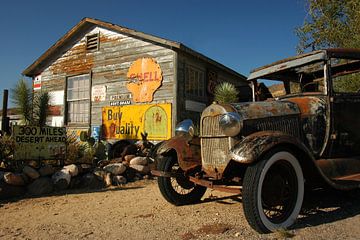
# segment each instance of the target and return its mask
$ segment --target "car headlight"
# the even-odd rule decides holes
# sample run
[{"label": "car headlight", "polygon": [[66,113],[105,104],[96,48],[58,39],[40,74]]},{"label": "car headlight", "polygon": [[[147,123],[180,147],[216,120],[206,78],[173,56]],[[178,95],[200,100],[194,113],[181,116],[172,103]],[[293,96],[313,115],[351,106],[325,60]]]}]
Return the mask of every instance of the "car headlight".
[{"label": "car headlight", "polygon": [[239,114],[235,112],[229,112],[224,114],[220,117],[219,124],[219,125],[221,129],[226,136],[233,137],[237,135],[240,131],[242,126],[242,122]]},{"label": "car headlight", "polygon": [[194,125],[191,119],[187,119],[183,121],[179,123],[178,123],[175,129],[175,133],[176,135],[182,133],[186,133],[193,137],[194,135],[195,130],[194,129]]}]

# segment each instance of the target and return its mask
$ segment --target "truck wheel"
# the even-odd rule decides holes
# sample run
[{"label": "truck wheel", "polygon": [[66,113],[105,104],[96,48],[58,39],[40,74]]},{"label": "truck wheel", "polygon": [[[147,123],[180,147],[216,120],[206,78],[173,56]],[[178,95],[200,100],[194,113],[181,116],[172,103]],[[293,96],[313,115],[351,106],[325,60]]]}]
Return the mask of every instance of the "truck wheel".
[{"label": "truck wheel", "polygon": [[177,175],[174,177],[158,177],[158,183],[160,191],[164,198],[169,202],[175,205],[185,205],[194,203],[199,201],[206,192],[206,187],[201,186],[197,185],[192,182],[184,175],[184,171],[180,168],[176,158],[172,157],[166,157],[159,162],[158,166],[158,170],[166,172],[171,172]]},{"label": "truck wheel", "polygon": [[295,221],[301,209],[304,193],[304,180],[301,167],[297,159],[293,154],[286,150],[278,148],[268,153],[259,161],[253,165],[248,167],[245,173],[243,184],[243,205],[245,216],[251,227],[260,233],[268,233],[278,229],[283,229],[292,225]]}]

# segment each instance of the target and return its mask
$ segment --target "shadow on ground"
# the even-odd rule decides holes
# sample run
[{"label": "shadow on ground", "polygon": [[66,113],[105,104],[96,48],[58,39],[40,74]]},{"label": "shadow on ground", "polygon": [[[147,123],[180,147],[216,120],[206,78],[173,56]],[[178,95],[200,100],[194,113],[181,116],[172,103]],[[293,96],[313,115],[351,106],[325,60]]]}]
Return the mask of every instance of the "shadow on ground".
[{"label": "shadow on ground", "polygon": [[338,191],[330,189],[319,189],[321,190],[316,190],[306,193],[303,204],[302,210],[296,224],[293,227],[294,229],[320,225],[334,222],[352,217],[360,214],[360,189],[349,191]]},{"label": "shadow on ground", "polygon": [[[293,225],[292,229],[297,229],[330,223],[349,218],[360,214],[360,189],[349,191],[339,191],[332,189],[320,189],[306,192],[301,212],[295,225]],[[234,204],[238,204],[242,202],[241,195],[234,195],[223,197],[216,197],[211,195],[204,199],[199,204],[210,202],[215,202],[226,205]]]},{"label": "shadow on ground", "polygon": [[135,183],[130,186],[125,186],[127,185],[106,188],[92,189],[88,188],[74,189],[69,189],[58,191],[53,192],[53,193],[36,196],[27,194],[21,197],[12,198],[10,199],[0,200],[0,209],[5,204],[9,203],[13,203],[22,200],[27,199],[42,198],[44,197],[59,196],[77,194],[86,194],[100,192],[115,192],[119,191],[128,190],[140,189],[145,187],[145,185],[139,181],[141,183]]}]

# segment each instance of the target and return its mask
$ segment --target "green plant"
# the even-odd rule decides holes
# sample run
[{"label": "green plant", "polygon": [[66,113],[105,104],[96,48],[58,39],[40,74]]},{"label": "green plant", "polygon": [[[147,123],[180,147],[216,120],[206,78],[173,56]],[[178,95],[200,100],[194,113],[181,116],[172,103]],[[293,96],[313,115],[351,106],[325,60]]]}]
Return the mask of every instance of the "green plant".
[{"label": "green plant", "polygon": [[33,108],[34,109],[33,114],[33,118],[36,125],[41,126],[45,126],[46,124],[46,119],[49,113],[49,108],[50,96],[48,92],[42,92],[38,94],[37,93],[34,97]]},{"label": "green plant", "polygon": [[0,137],[0,161],[2,160],[9,159],[14,152],[15,142],[13,138],[12,137],[8,135],[5,135]]},{"label": "green plant", "polygon": [[15,105],[19,110],[19,112],[22,117],[22,121],[26,124],[32,124],[33,120],[32,115],[32,90],[30,86],[28,84],[25,79],[20,79],[17,83],[14,89],[11,89],[12,95],[12,100]]},{"label": "green plant", "polygon": [[25,79],[20,79],[16,85],[14,89],[12,89],[12,100],[19,112],[22,117],[23,123],[27,125],[46,126],[46,119],[49,113],[49,107],[50,97],[49,93],[45,92],[35,93],[37,94],[33,95],[31,86],[27,83]]},{"label": "green plant", "polygon": [[239,93],[238,91],[233,84],[226,82],[222,82],[222,83],[216,86],[215,89],[214,96],[214,100],[220,103],[226,103],[237,102]]}]

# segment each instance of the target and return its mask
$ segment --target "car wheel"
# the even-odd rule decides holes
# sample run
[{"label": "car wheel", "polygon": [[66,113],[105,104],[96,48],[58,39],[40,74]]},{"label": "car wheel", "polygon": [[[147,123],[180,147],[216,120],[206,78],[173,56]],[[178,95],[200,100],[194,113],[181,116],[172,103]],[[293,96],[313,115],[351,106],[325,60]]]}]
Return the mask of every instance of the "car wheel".
[{"label": "car wheel", "polygon": [[282,149],[275,149],[267,154],[259,161],[253,165],[248,167],[245,173],[243,184],[243,205],[245,216],[252,228],[261,233],[268,233],[278,229],[284,229],[292,225],[295,221],[301,209],[304,193],[304,181],[302,169],[296,157],[289,151]]},{"label": "car wheel", "polygon": [[164,198],[169,202],[175,205],[183,205],[195,203],[199,201],[206,192],[206,187],[201,186],[197,185],[189,180],[188,176],[185,176],[184,171],[180,168],[176,158],[172,157],[166,157],[161,160],[158,165],[158,170],[166,172],[171,172],[175,177],[158,177],[158,183],[160,191]]}]

